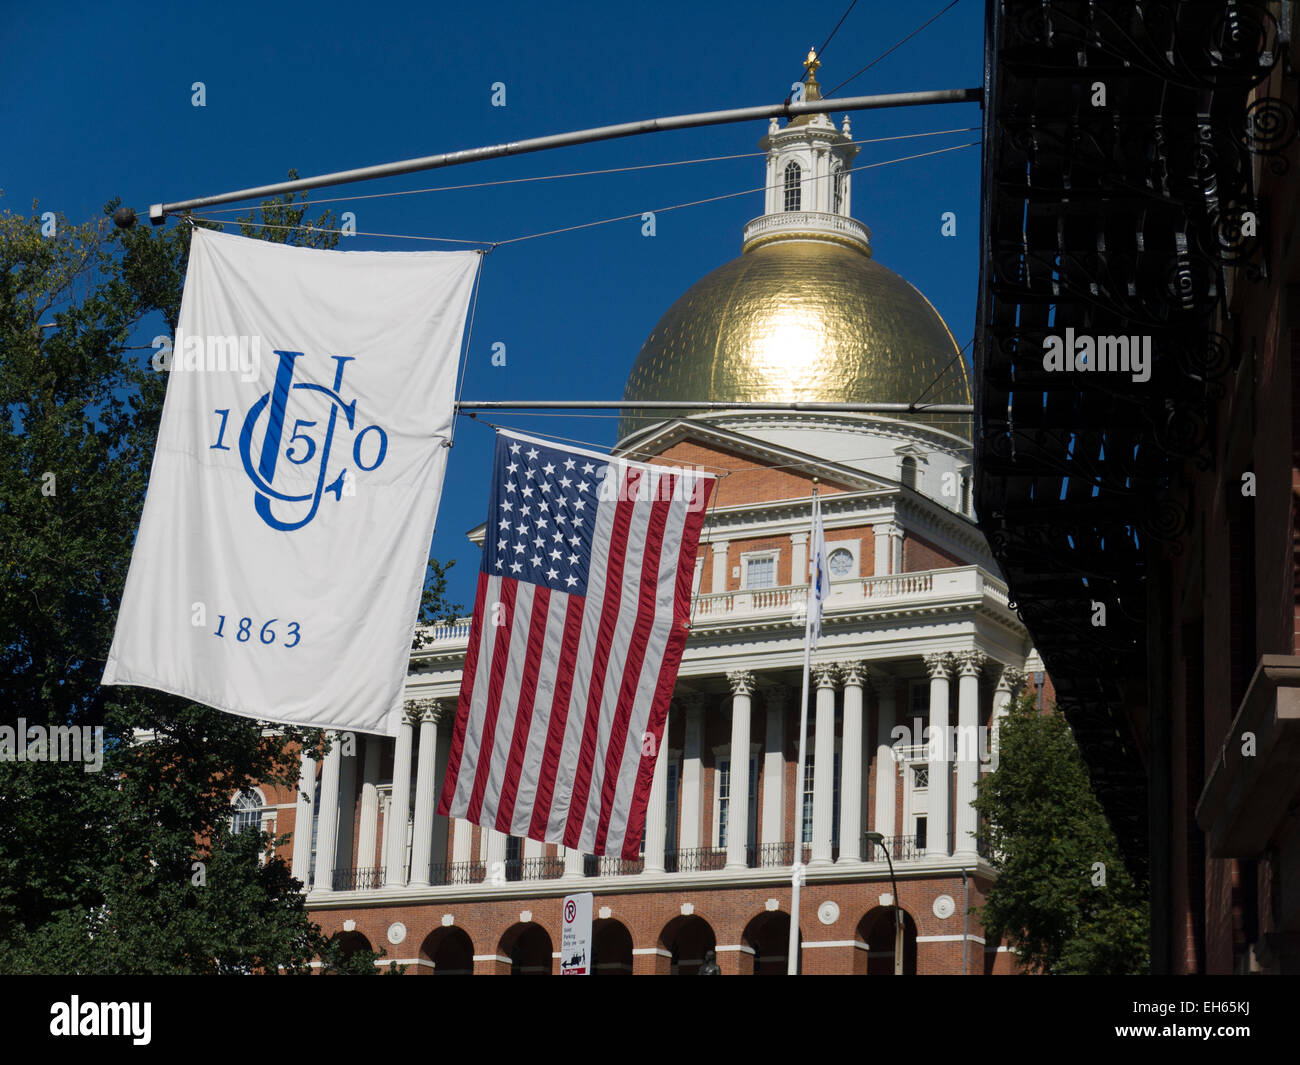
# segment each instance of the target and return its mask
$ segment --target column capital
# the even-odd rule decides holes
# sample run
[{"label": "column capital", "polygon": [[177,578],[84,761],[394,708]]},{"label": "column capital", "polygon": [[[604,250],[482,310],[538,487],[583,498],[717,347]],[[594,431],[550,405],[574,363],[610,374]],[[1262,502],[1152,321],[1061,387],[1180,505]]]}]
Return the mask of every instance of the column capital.
[{"label": "column capital", "polygon": [[1022,670],[1008,665],[1003,665],[1000,670],[995,690],[1009,693],[1014,697],[1016,690],[1024,683],[1026,675]]},{"label": "column capital", "polygon": [[792,545],[798,546],[807,544],[809,539],[809,532],[794,532],[789,534]]},{"label": "column capital", "polygon": [[988,656],[978,650],[972,650],[958,653],[952,657],[961,677],[979,676],[988,660]]},{"label": "column capital", "polygon": [[839,667],[834,663],[825,662],[812,664],[811,671],[818,688],[836,688],[839,677]]},{"label": "column capital", "polygon": [[950,675],[954,665],[953,656],[949,653],[936,653],[923,656],[924,663],[931,679],[945,678]]},{"label": "column capital", "polygon": [[758,692],[762,699],[765,708],[783,710],[788,706],[793,694],[790,688],[783,684],[764,682],[758,688]]},{"label": "column capital", "polygon": [[444,714],[444,700],[435,698],[423,698],[419,699],[407,699],[404,705],[404,718],[406,722],[414,726],[426,721],[436,723],[441,720]]},{"label": "column capital", "polygon": [[837,663],[841,683],[845,686],[852,686],[865,687],[869,674],[868,662],[858,660]]},{"label": "column capital", "polygon": [[733,695],[744,695],[748,696],[754,693],[756,686],[755,674],[748,670],[738,670],[727,673],[727,678]]}]

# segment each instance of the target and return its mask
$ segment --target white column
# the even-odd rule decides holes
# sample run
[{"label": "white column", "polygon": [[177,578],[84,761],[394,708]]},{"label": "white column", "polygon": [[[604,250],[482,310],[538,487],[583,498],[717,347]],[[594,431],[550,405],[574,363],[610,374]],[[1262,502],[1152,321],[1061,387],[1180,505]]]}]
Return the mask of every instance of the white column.
[{"label": "white column", "polygon": [[358,863],[363,868],[374,868],[377,862],[376,849],[379,806],[378,786],[382,738],[376,736],[365,736],[364,741],[364,756],[359,830]]},{"label": "white column", "polygon": [[667,743],[671,713],[671,702],[669,716],[665,718],[661,739],[657,750],[650,794],[646,814],[646,822],[644,870],[651,873],[663,873],[665,869],[665,852],[667,833],[667,790],[668,754]]},{"label": "white column", "polygon": [[405,886],[406,880],[406,843],[410,801],[409,797],[414,719],[409,709],[403,716],[395,744],[394,769],[390,808],[386,826],[387,854],[385,885],[389,887]]},{"label": "white column", "polygon": [[410,884],[428,887],[430,880],[434,810],[435,806],[437,725],[442,709],[440,700],[420,700],[420,730]]},{"label": "white column", "polygon": [[902,573],[904,564],[903,556],[904,530],[898,525],[891,525],[890,530],[891,556],[891,573]]},{"label": "white column", "polygon": [[763,769],[763,804],[760,843],[783,843],[784,783],[785,760],[784,755],[784,721],[788,699],[788,690],[783,687],[770,687],[765,689],[766,721],[765,751]]},{"label": "white column", "polygon": [[728,679],[733,694],[729,792],[728,799],[727,868],[743,869],[748,867],[747,848],[748,842],[749,774],[752,697],[755,681],[752,671],[729,672]]},{"label": "white column", "polygon": [[977,741],[979,718],[979,678],[987,658],[982,652],[968,651],[958,656],[959,675],[958,688],[958,723],[956,753],[955,855],[975,861],[977,857],[978,814],[973,805],[976,796],[979,771],[979,746]]},{"label": "white column", "polygon": [[729,541],[724,540],[716,540],[711,543],[712,553],[712,593],[720,593],[726,591],[728,552]]},{"label": "white column", "polygon": [[891,530],[895,527],[890,523],[880,523],[873,526],[874,542],[874,575],[878,576],[889,575],[892,571],[892,549]]},{"label": "white column", "polygon": [[924,660],[930,676],[930,691],[927,805],[927,835],[926,854],[947,856],[948,852],[949,806],[948,716],[949,698],[949,677],[952,667],[952,656],[948,654],[926,655]]},{"label": "white column", "polygon": [[545,856],[545,843],[529,838],[525,838],[522,842],[522,858],[526,860],[531,859],[541,858]]},{"label": "white column", "polygon": [[703,552],[698,552],[695,560],[692,587],[692,597],[702,594],[702,579],[704,563]]},{"label": "white column", "polygon": [[465,819],[456,818],[452,820],[452,862],[459,864],[468,863],[473,860],[472,847],[472,835],[473,825]]},{"label": "white column", "polygon": [[1000,726],[1009,711],[1009,706],[1015,697],[1017,690],[1024,681],[1025,674],[1020,670],[1010,666],[1002,666],[993,696],[992,704],[991,741],[991,756],[990,770],[996,770],[1000,751]]},{"label": "white column", "polygon": [[797,585],[807,583],[809,579],[807,549],[809,534],[805,532],[798,532],[790,535],[792,555],[791,584]]},{"label": "white column", "polygon": [[844,686],[840,802],[840,850],[838,864],[861,861],[862,841],[861,817],[862,813],[864,689],[867,671],[865,662],[840,663],[839,670]]},{"label": "white column", "polygon": [[813,837],[809,866],[830,864],[832,859],[833,798],[835,690],[838,671],[833,664],[822,664],[812,667],[816,685],[816,699],[814,755],[813,810]]},{"label": "white column", "polygon": [[493,828],[483,828],[486,837],[485,878],[486,882],[499,886],[506,881],[506,875],[505,864],[507,852],[507,835]]},{"label": "white column", "polygon": [[[896,720],[895,697],[895,678],[891,676],[877,676],[874,683],[877,694],[878,716],[875,765],[876,770],[873,830],[888,838],[895,836],[897,767],[894,757],[892,732]],[[884,860],[879,848],[873,848],[868,856],[874,859]]]},{"label": "white column", "polygon": [[584,862],[582,853],[576,848],[566,848],[564,855],[565,862],[564,879],[582,879],[584,875]]},{"label": "white column", "polygon": [[685,740],[683,756],[681,814],[681,824],[679,838],[679,850],[689,850],[701,847],[702,756],[703,734],[703,697],[697,694],[685,696]]},{"label": "white column", "polygon": [[300,757],[300,772],[293,837],[291,875],[306,885],[309,880],[316,769],[316,761],[304,750]]},{"label": "white column", "polygon": [[341,761],[341,744],[338,732],[329,732],[330,749],[325,758],[322,772],[320,813],[317,841],[314,890],[318,892],[328,892],[333,890],[333,878],[337,840],[339,793]]}]

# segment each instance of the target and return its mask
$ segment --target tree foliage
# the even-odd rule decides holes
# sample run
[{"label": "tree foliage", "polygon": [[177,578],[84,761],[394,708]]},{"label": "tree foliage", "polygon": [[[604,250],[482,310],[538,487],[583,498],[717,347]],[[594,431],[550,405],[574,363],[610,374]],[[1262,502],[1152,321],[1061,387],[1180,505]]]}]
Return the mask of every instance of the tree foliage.
[{"label": "tree foliage", "polygon": [[975,806],[986,820],[988,839],[1000,873],[978,914],[990,936],[1006,937],[1026,970],[1047,974],[1134,974],[1148,971],[1148,916],[1145,886],[1135,883],[1121,859],[1116,839],[1090,786],[1087,770],[1063,714],[1037,712],[1032,694],[1019,699],[1001,725],[998,769],[983,779]]},{"label": "tree foliage", "polygon": [[[0,761],[0,972],[155,973],[306,972],[316,956],[332,971],[374,972],[374,952],[345,950],[308,919],[298,882],[261,832],[231,833],[231,796],[259,781],[296,786],[299,747],[321,753],[320,733],[283,727],[264,737],[262,725],[144,688],[99,686],[141,511],[166,380],[151,364],[153,334],[175,334],[192,225],[115,229],[107,219],[118,205],[110,202],[101,221],[76,225],[58,217],[56,234],[45,236],[35,203],[31,215],[0,211],[0,572],[0,724],[103,726],[106,750],[102,772],[86,772],[82,763]],[[239,220],[246,237],[331,248],[338,240],[327,213],[300,230],[308,204],[286,196]],[[445,585],[432,582],[423,612],[438,614]]]}]

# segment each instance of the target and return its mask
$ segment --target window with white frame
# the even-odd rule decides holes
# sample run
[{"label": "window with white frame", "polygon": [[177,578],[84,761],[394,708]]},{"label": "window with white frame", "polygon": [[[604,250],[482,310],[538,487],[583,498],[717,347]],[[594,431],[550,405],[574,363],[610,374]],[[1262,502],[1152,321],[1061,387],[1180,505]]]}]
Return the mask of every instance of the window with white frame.
[{"label": "window with white frame", "polygon": [[856,575],[857,563],[855,555],[852,549],[844,547],[838,547],[830,550],[827,561],[828,567],[832,579],[837,580],[849,578]]},{"label": "window with white frame", "polygon": [[[730,802],[731,760],[728,755],[717,760],[717,807],[718,847],[727,847]],[[757,842],[757,819],[758,759],[752,755],[749,761],[748,814],[747,823],[747,845],[754,846]]]},{"label": "window with white frame", "polygon": [[677,756],[673,756],[667,766],[667,802],[666,851],[670,853],[678,850],[678,816],[680,775],[680,762]]},{"label": "window with white frame", "polygon": [[742,555],[742,572],[743,576],[742,587],[746,589],[759,589],[776,587],[778,550],[764,552],[748,553]]},{"label": "window with white frame", "polygon": [[811,844],[813,835],[813,806],[814,784],[814,768],[813,759],[810,754],[806,756],[804,776],[801,839],[802,844]]},{"label": "window with white frame", "polygon": [[260,831],[262,816],[262,803],[259,796],[252,791],[244,790],[235,795],[232,804],[231,833],[237,835],[249,830]]},{"label": "window with white frame", "polygon": [[730,782],[730,758],[718,759],[716,772],[718,811],[717,819],[718,831],[718,847],[725,847],[727,839],[727,823],[729,808]]},{"label": "window with white frame", "polygon": [[784,169],[784,210],[788,212],[801,210],[801,181],[802,171],[798,162],[790,161]]}]

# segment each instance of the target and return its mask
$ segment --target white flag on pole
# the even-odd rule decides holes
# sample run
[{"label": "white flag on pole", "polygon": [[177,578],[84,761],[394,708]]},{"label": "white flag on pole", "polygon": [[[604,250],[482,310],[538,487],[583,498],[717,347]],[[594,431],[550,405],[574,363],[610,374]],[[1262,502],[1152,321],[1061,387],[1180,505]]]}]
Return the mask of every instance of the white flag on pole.
[{"label": "white flag on pole", "polygon": [[815,647],[820,635],[823,605],[829,594],[829,575],[827,563],[827,554],[818,495],[814,491],[811,540],[810,582],[807,621],[810,646]]},{"label": "white flag on pole", "polygon": [[193,237],[166,394],[145,503],[102,683],[156,688],[238,715],[289,724],[397,735],[410,648],[448,453],[459,350],[479,257],[477,252],[346,252],[293,247],[197,229]]}]

